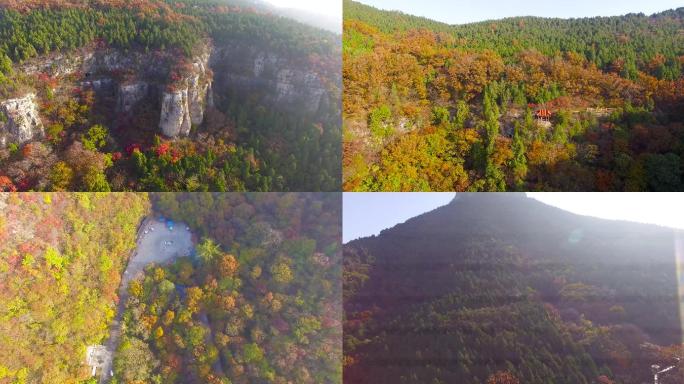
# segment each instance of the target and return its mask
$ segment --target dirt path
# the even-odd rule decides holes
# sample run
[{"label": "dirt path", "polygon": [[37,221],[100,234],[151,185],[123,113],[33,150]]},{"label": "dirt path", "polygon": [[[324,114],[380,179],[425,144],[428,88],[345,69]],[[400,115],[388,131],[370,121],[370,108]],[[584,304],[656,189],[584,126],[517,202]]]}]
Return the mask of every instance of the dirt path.
[{"label": "dirt path", "polygon": [[123,314],[128,297],[128,285],[134,279],[142,275],[146,267],[151,264],[167,264],[172,262],[177,258],[192,255],[194,247],[192,240],[192,235],[185,223],[175,223],[171,230],[166,223],[154,218],[148,217],[140,225],[136,242],[137,247],[134,251],[124,272],[119,289],[119,300],[115,317],[110,327],[110,336],[105,345],[110,357],[103,364],[99,380],[100,384],[108,383],[111,378],[113,359],[121,333],[121,323]]},{"label": "dirt path", "polygon": [[[203,312],[200,314],[199,319],[202,323],[207,329],[208,331],[205,337],[205,341],[209,344],[213,341],[213,334],[210,322],[207,314]],[[219,356],[216,361],[212,364],[212,368],[217,375],[221,376],[225,375],[224,372],[221,357]]]}]

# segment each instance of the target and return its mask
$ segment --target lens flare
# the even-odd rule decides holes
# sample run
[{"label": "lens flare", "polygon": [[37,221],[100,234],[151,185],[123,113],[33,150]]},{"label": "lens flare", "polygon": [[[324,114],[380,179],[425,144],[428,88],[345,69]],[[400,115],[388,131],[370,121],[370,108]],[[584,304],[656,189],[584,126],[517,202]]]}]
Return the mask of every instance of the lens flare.
[{"label": "lens flare", "polygon": [[684,235],[682,231],[676,231],[674,236],[675,242],[674,248],[675,252],[677,278],[678,286],[680,321],[681,324],[680,331],[682,335],[682,342],[684,345]]}]

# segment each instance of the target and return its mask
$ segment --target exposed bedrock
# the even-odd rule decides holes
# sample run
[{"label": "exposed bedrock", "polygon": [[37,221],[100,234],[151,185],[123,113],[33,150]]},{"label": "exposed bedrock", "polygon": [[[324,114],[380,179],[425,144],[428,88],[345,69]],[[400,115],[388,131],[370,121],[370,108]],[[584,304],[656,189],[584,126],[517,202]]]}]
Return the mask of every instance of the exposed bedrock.
[{"label": "exposed bedrock", "polygon": [[121,84],[118,89],[117,106],[117,113],[124,114],[126,115],[131,113],[136,105],[147,98],[149,93],[149,84],[145,82],[139,81],[128,84]]},{"label": "exposed bedrock", "polygon": [[43,125],[38,112],[38,107],[36,103],[36,94],[30,93],[21,97],[0,102],[0,146],[4,147],[11,143],[21,144],[44,136]]},{"label": "exposed bedrock", "polygon": [[224,90],[240,90],[250,92],[259,92],[264,96],[264,101],[286,109],[303,109],[307,112],[314,113],[318,110],[326,93],[326,88],[319,75],[302,64],[299,60],[239,43],[227,43],[216,47],[211,55],[210,64],[215,76],[215,87],[217,94]]},{"label": "exposed bedrock", "polygon": [[[45,73],[51,76],[78,74],[83,75],[80,86],[94,90],[98,96],[116,97],[113,111],[118,118],[131,117],[142,103],[159,106],[159,129],[162,134],[171,138],[189,135],[193,126],[198,127],[203,124],[206,108],[214,106],[214,100],[235,92],[259,96],[264,104],[280,108],[315,113],[329,100],[324,82],[316,72],[307,68],[300,59],[278,54],[256,46],[233,42],[223,43],[215,47],[208,41],[198,48],[188,63],[178,68],[178,58],[169,52],[153,52],[121,51],[114,49],[82,49],[66,53],[57,53],[44,56],[22,64],[19,70],[27,74]],[[11,142],[23,143],[43,134],[43,127],[39,117],[35,94],[33,93],[0,102],[3,110],[7,110],[5,121],[0,121],[0,145],[4,146]]]},{"label": "exposed bedrock", "polygon": [[164,92],[162,97],[160,123],[160,128],[163,134],[168,137],[176,137],[189,134],[191,129],[191,118],[189,113],[188,98],[188,93],[187,89],[171,92]]}]

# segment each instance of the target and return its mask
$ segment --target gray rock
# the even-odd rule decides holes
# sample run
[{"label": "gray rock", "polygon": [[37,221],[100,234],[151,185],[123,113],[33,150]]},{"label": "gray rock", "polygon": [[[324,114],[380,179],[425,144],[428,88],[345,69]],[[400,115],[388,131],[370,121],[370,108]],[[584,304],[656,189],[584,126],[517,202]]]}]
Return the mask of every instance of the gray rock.
[{"label": "gray rock", "polygon": [[146,82],[139,81],[129,84],[120,84],[117,99],[117,112],[123,114],[130,114],[134,109],[136,105],[148,96],[149,86]]},{"label": "gray rock", "polygon": [[207,50],[194,58],[192,73],[186,78],[180,80],[175,91],[162,91],[162,97],[160,121],[159,125],[163,134],[169,137],[188,136],[193,125],[200,126],[204,120],[204,111],[209,103],[213,104],[213,99],[211,95],[212,83],[208,72],[209,51]]},{"label": "gray rock", "polygon": [[38,108],[36,102],[36,94],[30,93],[22,97],[3,101],[0,105],[0,146],[3,147],[11,143],[21,144],[44,136],[44,128],[38,112]]},{"label": "gray rock", "polygon": [[267,52],[256,47],[234,42],[228,42],[215,47],[212,52],[209,63],[214,71],[216,80],[215,91],[220,94],[222,89],[234,89],[247,92],[258,92],[263,96],[266,103],[277,104],[278,108],[291,109],[301,109],[303,104],[306,112],[314,113],[319,109],[328,90],[318,74],[307,69],[300,60],[283,56],[273,52]]},{"label": "gray rock", "polygon": [[190,134],[191,122],[188,103],[188,90],[184,89],[177,91],[168,91],[163,93],[162,100],[160,122],[160,128],[163,134],[168,137],[176,137]]},{"label": "gray rock", "polygon": [[[136,105],[145,102],[157,106],[157,100],[161,102],[159,126],[162,133],[169,137],[188,135],[193,125],[198,126],[204,122],[206,107],[214,107],[214,98],[230,91],[249,93],[261,97],[263,103],[285,110],[295,110],[313,113],[331,101],[331,97],[326,97],[328,88],[317,73],[309,69],[301,58],[292,57],[238,41],[223,42],[215,47],[207,40],[192,59],[192,67],[169,87],[169,74],[178,59],[167,52],[121,51],[113,48],[81,49],[66,53],[56,53],[40,57],[22,64],[21,71],[27,74],[46,73],[54,75],[81,73],[87,77],[80,85],[93,89],[99,95],[116,96],[116,112],[124,117],[133,113]],[[41,132],[36,126],[17,124],[13,122],[11,128],[15,130],[15,134],[3,133],[5,140],[17,141]],[[113,79],[126,78],[125,84]],[[37,113],[30,116],[37,118]]]}]

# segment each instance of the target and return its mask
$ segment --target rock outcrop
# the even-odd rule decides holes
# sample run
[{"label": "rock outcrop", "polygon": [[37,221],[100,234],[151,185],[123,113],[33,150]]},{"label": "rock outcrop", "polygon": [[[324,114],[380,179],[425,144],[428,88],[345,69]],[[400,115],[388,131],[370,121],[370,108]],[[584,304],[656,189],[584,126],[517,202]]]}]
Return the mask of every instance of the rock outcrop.
[{"label": "rock outcrop", "polygon": [[204,122],[204,112],[209,101],[213,104],[211,72],[208,67],[210,51],[208,46],[204,52],[194,57],[190,73],[172,86],[173,90],[166,90],[162,92],[161,101],[161,111],[159,127],[165,136],[169,137],[188,136],[193,125],[198,126]]},{"label": "rock outcrop", "polygon": [[148,96],[149,88],[149,84],[141,81],[128,84],[123,84],[119,86],[117,101],[117,112],[126,115],[130,114],[138,103],[142,101]]},{"label": "rock outcrop", "polygon": [[266,52],[255,47],[236,43],[226,43],[215,48],[210,59],[210,65],[215,74],[216,89],[229,89],[244,90],[248,92],[260,92],[266,101],[287,109],[303,109],[310,113],[315,113],[321,105],[327,92],[323,81],[318,74],[311,70],[297,58],[288,57],[271,52]]},{"label": "rock outcrop", "polygon": [[10,143],[15,143],[19,144],[43,137],[44,134],[43,125],[38,112],[38,108],[36,102],[36,95],[31,93],[19,98],[7,100],[0,103],[0,146],[4,147]]},{"label": "rock outcrop", "polygon": [[191,124],[190,109],[188,105],[188,89],[171,92],[164,92],[162,97],[160,123],[160,128],[163,134],[168,137],[176,137],[189,134],[191,129]]},{"label": "rock outcrop", "polygon": [[281,103],[287,103],[291,102],[303,104],[306,109],[310,112],[314,112],[318,110],[323,96],[326,92],[322,85],[320,80],[316,74],[302,70],[292,69],[282,69],[278,71],[276,86],[276,102]]},{"label": "rock outcrop", "polygon": [[[315,113],[330,99],[326,97],[328,87],[317,73],[309,68],[301,58],[291,57],[239,42],[224,42],[215,47],[209,41],[205,41],[187,65],[180,64],[177,56],[170,52],[121,51],[113,48],[84,48],[67,53],[54,53],[23,63],[19,70],[28,75],[42,73],[57,76],[76,74],[84,75],[79,85],[94,90],[100,97],[115,97],[116,116],[122,118],[131,117],[140,103],[159,107],[159,131],[170,138],[189,135],[193,126],[200,126],[204,121],[206,107],[213,107],[215,98],[226,94],[230,91],[243,92],[260,97],[264,104],[286,109]],[[34,97],[8,100],[2,104],[15,105],[23,112],[13,112],[7,123],[0,122],[3,146],[10,142],[24,142],[43,132],[35,105]]]}]

